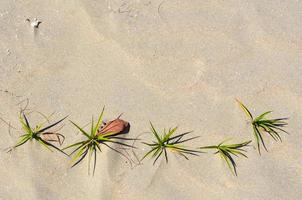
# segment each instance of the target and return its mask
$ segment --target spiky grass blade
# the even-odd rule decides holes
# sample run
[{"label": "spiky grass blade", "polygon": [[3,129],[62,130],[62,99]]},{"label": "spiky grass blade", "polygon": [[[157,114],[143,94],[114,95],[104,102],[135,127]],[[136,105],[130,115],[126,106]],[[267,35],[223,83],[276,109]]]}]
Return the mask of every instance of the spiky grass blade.
[{"label": "spiky grass blade", "polygon": [[267,115],[271,113],[272,113],[272,111],[269,111],[265,112],[257,117],[256,116],[255,121],[261,120]]},{"label": "spiky grass blade", "polygon": [[30,135],[31,133],[32,135],[32,131],[27,119],[25,115],[23,113],[23,119],[21,115],[20,114],[19,121],[22,125],[23,130],[25,133]]},{"label": "spiky grass blade", "polygon": [[79,126],[77,124],[70,120],[70,121],[76,128],[80,130],[80,132],[88,138],[91,138],[91,136],[87,133]]},{"label": "spiky grass blade", "polygon": [[257,143],[259,154],[261,154],[260,149],[260,142],[258,141],[261,141],[263,148],[267,151],[268,151],[265,144],[262,136],[260,130],[259,132],[258,126],[254,125],[254,130],[257,142]]},{"label": "spiky grass blade", "polygon": [[261,114],[257,117],[253,119],[252,115],[248,109],[243,103],[238,100],[237,101],[240,106],[244,111],[250,118],[252,122],[251,123],[253,130],[254,139],[255,139],[257,145],[257,149],[260,156],[261,154],[261,146],[267,151],[268,151],[263,138],[263,133],[265,133],[272,137],[275,141],[279,141],[282,142],[282,139],[279,133],[279,131],[289,134],[282,128],[286,126],[287,126],[287,122],[284,122],[289,119],[287,118],[268,119],[267,116],[272,113],[272,111],[268,111]]},{"label": "spiky grass blade", "polygon": [[73,147],[83,144],[82,140],[81,142],[75,143],[64,148],[61,150],[65,150],[70,148]]},{"label": "spiky grass blade", "polygon": [[24,120],[25,118],[26,126],[27,126],[30,131],[31,129],[31,128],[29,124],[28,120],[25,115],[26,114],[23,114]]},{"label": "spiky grass blade", "polygon": [[83,142],[82,143],[79,147],[78,147],[73,150],[69,155],[70,156],[77,152],[81,149],[87,146],[88,144],[89,146],[89,142],[85,141]]},{"label": "spiky grass blade", "polygon": [[174,127],[176,128],[170,129],[169,130],[168,134],[165,135],[163,139],[163,141],[166,141],[174,134],[178,127]]},{"label": "spiky grass blade", "polygon": [[39,138],[36,140],[44,147],[52,152],[54,151],[41,139]]},{"label": "spiky grass blade", "polygon": [[156,138],[158,142],[159,143],[163,142],[162,141],[159,135],[151,122],[150,121],[151,129],[153,134]]},{"label": "spiky grass blade", "polygon": [[168,155],[167,150],[169,150],[178,154],[188,159],[189,158],[185,155],[191,155],[198,156],[198,153],[201,153],[201,151],[192,150],[184,147],[181,144],[194,139],[198,137],[194,137],[182,140],[182,138],[192,132],[188,132],[177,135],[172,137],[175,133],[177,129],[177,127],[173,128],[170,128],[168,132],[164,130],[162,134],[159,134],[159,133],[155,128],[151,122],[150,121],[151,131],[151,132],[156,140],[151,143],[141,142],[144,144],[150,147],[151,149],[142,157],[141,161],[147,157],[152,154],[151,158],[154,158],[153,166],[156,163],[163,153],[164,153],[165,159],[167,164],[168,162]]},{"label": "spiky grass blade", "polygon": [[214,149],[218,150],[213,154],[219,153],[219,154],[221,157],[226,163],[231,172],[236,176],[237,176],[237,170],[236,168],[237,166],[233,157],[232,156],[232,155],[238,157],[239,155],[247,158],[247,156],[242,152],[245,152],[245,149],[243,149],[251,143],[251,141],[247,141],[242,143],[234,144],[224,144],[224,141],[217,145],[215,145],[200,147],[200,149]]},{"label": "spiky grass blade", "polygon": [[100,115],[99,116],[97,123],[93,130],[94,135],[96,135],[97,132],[101,124],[104,112],[105,108],[105,105],[102,110]]},{"label": "spiky grass blade", "polygon": [[96,146],[91,145],[90,147],[89,145],[88,152],[88,176],[90,173],[90,166],[92,154],[94,150],[94,147]]},{"label": "spiky grass blade", "polygon": [[156,151],[156,155],[152,156],[155,157],[156,156],[155,160],[154,160],[153,164],[154,166],[156,162],[159,158],[163,152],[163,149],[158,150],[160,151]]},{"label": "spiky grass blade", "polygon": [[253,119],[253,117],[251,113],[243,103],[237,99],[235,100],[237,101],[239,105],[246,114],[252,121]]},{"label": "spiky grass blade", "polygon": [[88,151],[88,149],[84,150],[86,151],[81,151],[81,153],[78,157],[77,155],[77,158],[80,157],[71,167],[72,168],[79,164],[86,156]]},{"label": "spiky grass blade", "polygon": [[154,151],[156,151],[158,147],[157,146],[153,148],[149,151],[142,157],[141,161],[144,159],[150,154]]},{"label": "spiky grass blade", "polygon": [[46,146],[51,147],[56,150],[66,155],[66,156],[70,156],[67,154],[62,150],[54,145],[40,138],[40,140],[42,140],[42,141]]},{"label": "spiky grass blade", "polygon": [[[97,160],[96,153],[96,148],[94,148],[94,159],[93,172],[93,176],[95,174],[96,164],[96,158]],[[98,147],[98,146],[97,145],[97,147]]]},{"label": "spiky grass blade", "polygon": [[66,117],[65,117],[58,121],[40,130],[35,133],[37,134],[42,133],[51,128],[55,126],[60,123],[68,117],[67,115]]},{"label": "spiky grass blade", "polygon": [[14,149],[24,144],[29,140],[31,139],[31,137],[27,135],[24,136],[26,137],[20,137],[20,139],[18,143],[12,147],[8,148],[7,152],[10,152]]}]

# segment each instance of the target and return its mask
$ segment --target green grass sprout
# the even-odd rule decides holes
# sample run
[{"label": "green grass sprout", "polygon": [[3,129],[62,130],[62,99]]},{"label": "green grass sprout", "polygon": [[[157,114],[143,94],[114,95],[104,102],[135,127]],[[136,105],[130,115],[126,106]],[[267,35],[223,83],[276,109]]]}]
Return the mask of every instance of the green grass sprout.
[{"label": "green grass sprout", "polygon": [[62,134],[51,132],[46,132],[46,131],[62,122],[63,120],[67,118],[67,116],[58,121],[43,128],[44,123],[40,123],[35,126],[34,127],[33,129],[28,120],[25,114],[24,113],[20,113],[19,121],[21,123],[24,134],[19,137],[19,141],[13,146],[9,148],[7,152],[11,152],[14,149],[21,146],[27,142],[33,140],[37,141],[38,142],[44,147],[52,151],[52,148],[66,155],[68,155],[67,154],[57,147],[50,143],[48,142],[57,142],[60,144],[62,144],[65,138]]},{"label": "green grass sprout", "polygon": [[186,159],[188,160],[188,159],[187,155],[191,155],[198,156],[198,153],[201,153],[201,151],[192,150],[184,147],[182,143],[192,140],[199,137],[193,137],[186,139],[182,138],[192,132],[187,132],[174,136],[172,135],[176,132],[177,128],[178,127],[172,128],[171,127],[167,133],[164,129],[164,131],[162,135],[161,136],[150,121],[151,129],[151,131],[154,137],[155,137],[155,141],[151,143],[141,142],[146,145],[147,145],[152,149],[146,153],[141,160],[145,159],[147,156],[152,155],[152,158],[155,158],[153,164],[154,165],[161,155],[164,153],[165,159],[166,159],[166,163],[168,163],[168,157],[167,150],[169,150],[177,153],[182,156]]},{"label": "green grass sprout", "polygon": [[227,141],[225,140],[216,146],[216,145],[201,147],[199,148],[202,149],[214,149],[218,150],[213,154],[219,154],[220,156],[227,164],[232,173],[237,176],[237,170],[236,168],[237,166],[232,155],[238,157],[238,154],[247,158],[247,156],[242,152],[247,152],[243,148],[247,146],[252,141],[247,141],[242,143],[236,144],[223,144]]},{"label": "green grass sprout", "polygon": [[74,122],[70,121],[85,137],[85,140],[75,143],[62,149],[64,150],[68,149],[73,148],[73,149],[69,156],[73,156],[71,162],[72,164],[71,169],[77,165],[88,155],[88,175],[90,173],[91,162],[93,158],[93,176],[96,168],[97,156],[97,151],[102,152],[101,145],[103,145],[125,157],[127,157],[122,152],[110,146],[108,143],[117,144],[125,147],[136,148],[118,140],[126,141],[124,140],[135,140],[135,139],[120,137],[119,138],[117,133],[109,132],[105,134],[98,134],[98,131],[101,125],[105,107],[103,107],[101,114],[100,114],[96,123],[96,125],[92,116],[91,127],[89,132],[84,130]]},{"label": "green grass sprout", "polygon": [[287,118],[283,118],[269,119],[268,120],[267,115],[273,112],[271,111],[267,111],[255,118],[253,117],[251,113],[243,103],[238,100],[237,101],[240,106],[249,118],[251,121],[254,137],[256,141],[259,154],[260,156],[261,154],[260,147],[262,143],[262,145],[265,150],[268,151],[263,139],[263,135],[261,134],[265,133],[269,134],[275,141],[279,141],[282,142],[281,136],[279,135],[280,131],[289,134],[288,132],[283,129],[283,127],[287,126],[289,124],[285,121],[289,119]]}]

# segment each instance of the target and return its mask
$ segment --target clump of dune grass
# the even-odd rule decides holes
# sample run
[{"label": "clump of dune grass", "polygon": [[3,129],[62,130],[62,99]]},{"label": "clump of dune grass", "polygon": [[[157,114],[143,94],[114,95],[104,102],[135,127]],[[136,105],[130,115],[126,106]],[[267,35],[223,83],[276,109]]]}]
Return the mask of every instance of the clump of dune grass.
[{"label": "clump of dune grass", "polygon": [[156,140],[151,143],[141,142],[146,145],[147,145],[152,149],[146,153],[141,160],[142,160],[148,156],[151,155],[152,158],[155,158],[153,164],[154,165],[161,155],[164,153],[165,159],[166,159],[166,163],[168,163],[168,155],[167,150],[169,150],[178,154],[182,156],[186,159],[190,159],[186,156],[191,155],[198,156],[198,153],[202,153],[200,151],[192,150],[187,148],[182,145],[186,142],[194,139],[198,137],[193,137],[185,139],[183,138],[187,135],[191,133],[192,132],[187,132],[174,136],[175,133],[177,129],[177,127],[173,128],[170,128],[167,133],[164,129],[164,131],[162,135],[156,130],[151,122],[150,123],[151,127],[151,131],[155,139]]},{"label": "clump of dune grass", "polygon": [[200,149],[213,149],[218,150],[213,154],[219,154],[221,158],[225,161],[232,173],[237,176],[237,170],[236,168],[237,166],[232,155],[238,157],[239,155],[243,156],[247,158],[247,156],[242,152],[246,152],[246,150],[242,148],[247,147],[250,142],[252,141],[247,141],[242,143],[234,144],[223,144],[227,141],[224,141],[217,145],[216,145],[200,147]]},{"label": "clump of dune grass", "polygon": [[101,145],[104,145],[110,149],[120,154],[125,157],[125,155],[120,151],[110,146],[109,143],[122,145],[126,147],[135,148],[135,147],[119,141],[117,140],[136,140],[129,138],[117,137],[118,133],[114,131],[112,132],[107,132],[104,134],[98,134],[101,125],[104,112],[104,107],[97,120],[96,125],[92,116],[92,118],[90,131],[86,131],[84,130],[74,122],[70,121],[85,137],[85,139],[81,141],[68,146],[62,149],[64,150],[74,148],[72,152],[68,155],[73,156],[71,160],[72,164],[71,168],[77,165],[88,155],[88,174],[90,174],[90,169],[92,158],[93,160],[93,174],[94,176],[96,166],[97,158],[97,151],[102,152]]},{"label": "clump of dune grass", "polygon": [[19,121],[21,123],[24,134],[19,137],[19,141],[13,146],[9,148],[8,147],[8,152],[12,151],[14,149],[23,145],[27,142],[33,140],[37,141],[39,143],[44,147],[52,151],[52,149],[58,150],[60,152],[65,154],[66,155],[62,150],[50,143],[51,142],[57,142],[61,145],[64,141],[65,137],[61,134],[53,132],[49,132],[48,130],[62,122],[67,116],[58,121],[43,128],[44,123],[40,123],[33,127],[30,125],[28,120],[25,114],[20,112]]},{"label": "clump of dune grass", "polygon": [[255,118],[253,117],[251,113],[243,103],[238,100],[237,101],[240,106],[249,118],[251,121],[251,123],[253,130],[254,137],[256,141],[259,154],[261,155],[260,146],[261,143],[263,147],[266,151],[268,151],[263,139],[263,133],[269,134],[275,141],[279,141],[282,142],[281,136],[279,135],[280,131],[289,134],[289,133],[282,128],[288,125],[287,121],[286,123],[285,121],[289,119],[287,118],[283,118],[269,119],[268,120],[267,115],[273,112],[271,111],[267,111]]}]

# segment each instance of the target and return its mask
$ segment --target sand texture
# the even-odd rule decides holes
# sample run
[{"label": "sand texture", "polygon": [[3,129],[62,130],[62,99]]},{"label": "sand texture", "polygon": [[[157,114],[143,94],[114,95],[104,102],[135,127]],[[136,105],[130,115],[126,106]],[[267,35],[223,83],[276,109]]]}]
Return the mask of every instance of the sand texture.
[{"label": "sand texture", "polygon": [[[278,0],[274,1],[252,0],[107,0],[0,0],[0,117],[15,127],[10,130],[4,121],[0,121],[0,200],[23,200],[126,199],[232,200],[293,200],[302,198],[302,42],[302,2],[298,0]],[[55,112],[52,122],[65,116],[84,126],[106,106],[105,118],[110,120],[123,113],[122,118],[130,122],[131,128],[128,137],[138,137],[144,140],[150,140],[149,120],[159,129],[179,126],[179,133],[194,130],[192,135],[201,137],[187,144],[194,147],[216,144],[225,139],[230,138],[237,142],[253,139],[252,130],[245,115],[236,103],[235,98],[242,100],[255,115],[273,109],[272,117],[289,117],[288,135],[282,134],[283,143],[276,143],[269,136],[264,137],[269,151],[259,156],[253,146],[247,153],[248,159],[237,157],[238,177],[233,176],[223,161],[217,156],[210,153],[192,157],[189,161],[170,153],[168,165],[162,160],[153,166],[150,158],[139,164],[129,151],[134,163],[130,162],[116,153],[105,148],[98,155],[95,177],[87,175],[87,160],[70,170],[70,159],[58,152],[51,152],[34,142],[30,142],[9,153],[2,150],[16,143],[22,133],[18,119],[20,110],[29,101],[27,108],[34,112],[28,115],[32,125],[44,119],[38,112],[48,115]],[[66,119],[60,132],[66,136],[65,145],[78,141],[83,137]],[[147,151],[147,147],[137,141],[135,153],[140,157]],[[27,21],[36,18],[43,22],[35,30]]]}]

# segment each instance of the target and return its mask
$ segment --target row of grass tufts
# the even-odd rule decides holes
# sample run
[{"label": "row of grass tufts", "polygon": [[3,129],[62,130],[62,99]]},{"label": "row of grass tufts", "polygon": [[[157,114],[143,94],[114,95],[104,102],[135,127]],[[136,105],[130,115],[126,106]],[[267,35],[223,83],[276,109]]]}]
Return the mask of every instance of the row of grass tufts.
[{"label": "row of grass tufts", "polygon": [[[37,142],[51,151],[56,150],[71,158],[71,167],[76,166],[88,156],[88,174],[90,174],[91,162],[93,162],[93,168],[92,175],[96,170],[97,154],[102,151],[102,147],[106,147],[120,155],[125,156],[120,149],[113,147],[113,144],[132,149],[136,147],[127,143],[127,141],[134,141],[139,139],[121,137],[120,134],[114,131],[101,134],[98,132],[103,122],[104,107],[95,122],[92,116],[90,131],[86,131],[77,124],[72,121],[70,121],[80,132],[86,139],[70,145],[62,149],[51,143],[54,142],[62,145],[65,139],[64,135],[49,130],[60,124],[67,116],[50,125],[44,127],[45,122],[37,124],[36,126],[31,126],[28,119],[24,113],[20,113],[19,121],[22,127],[23,135],[20,136],[18,142],[13,146],[8,149],[8,153],[32,140]],[[171,128],[168,130],[158,131],[150,121],[151,133],[154,139],[150,142],[141,142],[150,148],[148,150],[140,160],[144,160],[147,156],[153,158],[153,166],[163,156],[167,164],[169,160],[169,153],[173,153],[182,157],[188,160],[190,156],[199,156],[200,153],[205,153],[201,150],[215,150],[214,154],[218,154],[228,167],[233,174],[237,176],[237,166],[234,157],[242,156],[247,158],[246,153],[246,148],[251,144],[252,140],[239,143],[226,144],[226,140],[216,145],[205,146],[194,149],[188,147],[184,144],[199,137],[200,136],[190,137],[191,131],[177,134],[178,127]],[[265,112],[257,117],[254,117],[245,105],[237,99],[240,106],[249,118],[256,146],[259,153],[261,156],[261,145],[267,152],[267,148],[262,135],[267,134],[275,140],[282,142],[280,132],[288,133],[283,128],[288,125],[285,121],[289,118],[279,118],[273,119],[267,118],[271,111]],[[70,153],[66,153],[65,150],[70,150]]]}]

